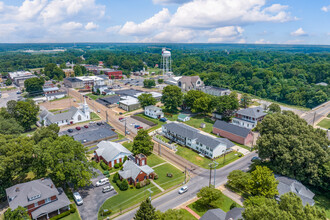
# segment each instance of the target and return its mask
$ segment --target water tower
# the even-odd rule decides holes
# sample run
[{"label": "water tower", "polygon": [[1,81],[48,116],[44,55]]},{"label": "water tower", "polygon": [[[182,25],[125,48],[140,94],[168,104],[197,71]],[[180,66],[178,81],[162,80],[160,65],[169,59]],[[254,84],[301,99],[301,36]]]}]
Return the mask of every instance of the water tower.
[{"label": "water tower", "polygon": [[163,48],[162,50],[162,54],[161,67],[163,70],[163,76],[166,72],[167,73],[171,72],[171,52],[167,50],[165,49],[167,48]]}]

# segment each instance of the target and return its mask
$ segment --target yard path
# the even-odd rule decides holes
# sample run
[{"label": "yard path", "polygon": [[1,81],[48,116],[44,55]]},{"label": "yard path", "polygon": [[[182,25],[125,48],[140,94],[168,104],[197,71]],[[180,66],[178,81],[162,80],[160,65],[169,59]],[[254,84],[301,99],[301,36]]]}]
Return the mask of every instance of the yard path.
[{"label": "yard path", "polygon": [[169,162],[164,162],[159,164],[158,164],[152,167],[153,168],[155,168],[168,163]]},{"label": "yard path", "polygon": [[200,216],[188,207],[183,208],[186,210],[194,216],[195,218],[200,219]]},{"label": "yard path", "polygon": [[233,192],[227,188],[223,185],[221,185],[221,186],[217,188],[222,191],[223,194],[231,199],[238,204],[242,206],[243,206],[243,202],[244,200],[242,196],[238,195],[238,194]]},{"label": "yard path", "polygon": [[153,184],[163,192],[164,191],[166,191],[164,189],[154,182],[154,180],[150,179],[151,183]]}]

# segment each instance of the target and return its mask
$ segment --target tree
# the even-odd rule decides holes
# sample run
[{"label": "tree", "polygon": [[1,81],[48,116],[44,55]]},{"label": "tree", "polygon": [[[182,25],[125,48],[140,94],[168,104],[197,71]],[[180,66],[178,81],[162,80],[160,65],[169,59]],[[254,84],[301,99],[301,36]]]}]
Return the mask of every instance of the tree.
[{"label": "tree", "polygon": [[329,148],[330,142],[327,138],[326,133],[320,129],[315,129],[311,126],[307,125],[306,121],[293,113],[289,111],[283,111],[283,113],[276,113],[268,115],[263,119],[262,123],[258,124],[256,128],[261,135],[257,142],[257,146],[260,158],[267,159],[269,165],[275,173],[281,174],[296,179],[305,183],[325,189],[329,189],[330,177],[330,150]]},{"label": "tree", "polygon": [[155,219],[158,220],[191,220],[191,217],[186,215],[182,209],[169,209],[163,213],[161,211],[157,210],[155,214]]},{"label": "tree", "polygon": [[13,211],[10,207],[4,214],[4,220],[13,220],[13,219],[17,220],[21,220],[30,219],[30,216],[28,214],[27,209],[20,206],[19,206],[14,210]]},{"label": "tree", "polygon": [[13,118],[8,118],[8,119],[1,117],[0,118],[0,134],[19,134],[23,132],[24,130],[22,126]]},{"label": "tree", "polygon": [[272,198],[276,195],[278,195],[277,187],[278,183],[278,182],[275,178],[273,172],[267,167],[257,166],[255,170],[251,173],[251,177],[248,182],[249,188],[249,190],[253,196],[263,196],[268,198]]},{"label": "tree", "polygon": [[304,207],[300,197],[293,193],[289,192],[281,196],[279,202],[274,199],[267,198],[263,197],[250,197],[244,201],[244,205],[245,209],[242,215],[246,220],[253,220],[258,219],[263,220],[274,219],[295,220],[303,220],[307,219],[312,220],[326,220],[326,214],[324,210],[320,210],[315,206],[311,206],[308,204]]},{"label": "tree", "polygon": [[134,220],[154,220],[156,216],[155,213],[155,209],[151,204],[151,202],[149,198],[146,199],[146,200],[142,202],[139,209],[136,213],[134,217]]},{"label": "tree", "polygon": [[198,90],[190,90],[184,95],[183,99],[183,103],[189,108],[193,108],[194,106],[195,101],[200,98],[205,97],[206,97],[206,93],[203,92]]},{"label": "tree", "polygon": [[237,98],[236,93],[231,93],[228,97],[227,95],[225,96],[215,97],[213,101],[214,103],[213,105],[215,106],[216,110],[217,113],[222,115],[223,119],[228,121],[232,117],[234,113],[239,107],[239,103]]},{"label": "tree", "polygon": [[71,183],[75,188],[79,187],[83,187],[91,184],[90,180],[94,174],[93,169],[93,163],[87,160],[85,153],[86,149],[82,144],[76,141],[72,137],[66,136],[59,136],[54,140],[51,138],[46,138],[42,140],[36,145],[35,150],[35,157],[37,158],[34,163],[33,167],[35,174],[39,177],[50,176],[56,184],[63,185],[67,183]]},{"label": "tree", "polygon": [[249,182],[251,178],[251,174],[243,171],[241,170],[232,170],[234,171],[230,172],[227,178],[228,179],[227,184],[231,189],[236,190],[247,193],[249,190]]},{"label": "tree", "polygon": [[218,200],[223,197],[223,195],[221,191],[217,189],[215,189],[212,185],[211,187],[207,186],[205,187],[203,187],[197,194],[198,199],[199,197],[198,203],[206,207],[211,206],[211,207],[215,207],[214,202]]},{"label": "tree", "polygon": [[121,182],[120,186],[120,190],[125,191],[128,189],[129,185],[127,180],[125,179]]},{"label": "tree", "polygon": [[148,93],[144,93],[139,96],[138,97],[139,102],[142,108],[145,108],[147,106],[154,105],[158,102],[157,101],[152,95],[153,94]]},{"label": "tree", "polygon": [[11,117],[15,117],[14,112],[15,114],[15,108],[17,104],[17,101],[13,100],[9,100],[11,101],[8,101],[6,105],[7,107],[7,111],[10,115]]},{"label": "tree", "polygon": [[160,84],[164,83],[164,79],[158,79],[158,84]]},{"label": "tree", "polygon": [[199,98],[196,100],[195,100],[193,105],[192,112],[196,113],[200,113],[205,114],[210,113],[212,112],[214,107],[213,106],[212,100],[209,96],[205,96],[200,98]]},{"label": "tree", "polygon": [[161,100],[167,110],[171,112],[177,112],[179,106],[182,105],[183,97],[183,95],[180,88],[176,86],[170,85],[168,86],[166,86],[163,90],[163,94]]},{"label": "tree", "polygon": [[37,120],[37,115],[39,111],[39,107],[35,105],[33,101],[32,100],[30,101],[18,101],[14,109],[14,114],[13,112],[14,117],[19,124],[26,130],[24,131],[30,130],[32,125],[36,123],[38,119]]},{"label": "tree", "polygon": [[79,65],[75,65],[73,68],[75,75],[76,76],[82,76],[83,74],[81,68],[81,66]]},{"label": "tree", "polygon": [[63,63],[61,63],[60,66],[61,69],[66,69],[67,67],[65,62]]},{"label": "tree", "polygon": [[274,113],[280,113],[281,112],[281,108],[278,104],[274,103],[272,103],[272,104],[268,106],[268,110]]},{"label": "tree", "polygon": [[143,82],[145,88],[151,88],[155,86],[156,86],[155,80],[153,79],[145,79]]},{"label": "tree", "polygon": [[32,137],[36,143],[37,143],[44,139],[49,139],[54,140],[58,137],[58,133],[60,129],[58,125],[56,124],[52,124],[46,127],[42,127],[35,132],[34,133]]},{"label": "tree", "polygon": [[141,153],[147,156],[149,156],[151,153],[153,149],[153,143],[150,136],[149,136],[147,131],[143,129],[140,129],[137,134],[137,135],[134,139],[133,143],[132,152],[135,155]]},{"label": "tree", "polygon": [[241,99],[240,103],[243,108],[247,108],[250,104],[251,106],[252,100],[251,96],[247,94],[243,94],[241,98]]},{"label": "tree", "polygon": [[34,78],[30,78],[24,81],[24,86],[27,92],[28,92],[32,95],[39,95],[43,94],[43,86],[45,82],[43,78],[39,78],[35,77]]},{"label": "tree", "polygon": [[5,82],[6,86],[8,86],[12,85],[12,81],[9,79],[8,78]]}]

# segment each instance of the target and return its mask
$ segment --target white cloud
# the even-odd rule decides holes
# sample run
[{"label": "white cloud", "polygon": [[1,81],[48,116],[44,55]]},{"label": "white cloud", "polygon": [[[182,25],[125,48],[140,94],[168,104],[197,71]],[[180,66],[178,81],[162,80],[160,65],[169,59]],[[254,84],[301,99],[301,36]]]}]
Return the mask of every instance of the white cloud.
[{"label": "white cloud", "polygon": [[153,0],[153,3],[156,4],[166,5],[169,4],[182,4],[193,0]]},{"label": "white cloud", "polygon": [[47,2],[47,0],[25,0],[22,5],[18,9],[18,13],[17,18],[20,20],[32,19],[33,18],[39,14],[42,9],[46,6]]},{"label": "white cloud", "polygon": [[123,35],[130,35],[139,36],[148,35],[152,33],[156,30],[162,27],[166,23],[170,20],[170,13],[168,9],[163,7],[162,11],[159,12],[152,17],[139,24],[137,24],[134,22],[130,21],[125,23],[125,25],[121,28],[122,29],[118,32]]},{"label": "white cloud", "polygon": [[61,27],[62,29],[67,31],[80,29],[84,26],[80,23],[76,22],[71,21],[73,22],[68,22],[61,25]]},{"label": "white cloud", "polygon": [[199,28],[216,28],[220,26],[241,25],[258,22],[284,22],[292,19],[289,13],[285,11],[288,8],[279,4],[272,5],[265,8],[266,0],[234,0],[236,1],[228,0],[196,0],[184,4],[178,8],[171,20],[171,24],[175,26]]},{"label": "white cloud", "polygon": [[330,5],[326,6],[324,6],[320,9],[325,12],[330,12]]},{"label": "white cloud", "polygon": [[269,41],[264,40],[266,39],[260,39],[256,41],[255,40],[255,44],[271,44],[271,42]]},{"label": "white cloud", "polygon": [[89,22],[85,25],[85,29],[88,30],[94,30],[98,28],[100,26],[92,22]]},{"label": "white cloud", "polygon": [[205,34],[209,37],[208,40],[209,43],[231,42],[238,42],[242,40],[242,34],[244,31],[244,29],[238,26],[226,26],[228,27],[224,27],[218,28],[213,31],[206,31]]},{"label": "white cloud", "polygon": [[150,41],[157,42],[188,42],[192,40],[196,37],[196,33],[192,30],[184,29],[180,29],[182,30],[178,30],[164,31],[154,36]]},{"label": "white cloud", "polygon": [[307,36],[308,35],[301,27],[299,28],[295,31],[291,32],[291,35],[294,36]]}]

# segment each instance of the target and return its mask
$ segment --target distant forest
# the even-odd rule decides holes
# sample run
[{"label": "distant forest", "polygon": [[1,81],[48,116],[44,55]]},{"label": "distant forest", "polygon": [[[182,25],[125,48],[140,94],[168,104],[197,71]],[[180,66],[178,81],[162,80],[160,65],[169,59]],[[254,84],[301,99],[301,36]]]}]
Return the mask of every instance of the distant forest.
[{"label": "distant forest", "polygon": [[[330,86],[315,85],[321,82],[330,83],[330,46],[292,46],[266,45],[260,46],[256,45],[214,44],[172,44],[166,46],[172,49],[173,71],[175,75],[199,75],[204,81],[206,85],[210,85],[227,88],[289,104],[312,108],[330,99]],[[103,60],[106,66],[119,65],[125,74],[129,75],[131,71],[141,70],[147,64],[149,68],[161,63],[161,45],[141,44],[78,44],[74,47],[70,44],[53,45],[49,44],[0,44],[0,72],[7,72],[42,67],[49,63],[61,64],[67,62],[97,64],[99,60]],[[67,52],[42,54],[38,53],[32,54],[17,50],[66,48]],[[84,61],[80,58],[82,54],[86,60]]]}]

